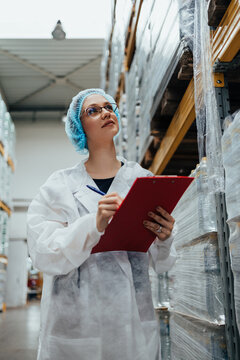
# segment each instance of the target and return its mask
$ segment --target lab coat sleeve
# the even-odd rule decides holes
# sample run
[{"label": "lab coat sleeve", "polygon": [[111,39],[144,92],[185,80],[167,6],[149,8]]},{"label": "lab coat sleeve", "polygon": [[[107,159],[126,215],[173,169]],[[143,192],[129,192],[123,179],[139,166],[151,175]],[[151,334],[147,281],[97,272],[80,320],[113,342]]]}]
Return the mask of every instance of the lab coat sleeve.
[{"label": "lab coat sleeve", "polygon": [[174,227],[171,235],[167,240],[163,241],[162,241],[157,238],[155,240],[151,245],[148,251],[150,259],[150,264],[156,272],[157,273],[159,274],[167,271],[170,270],[176,261],[177,257],[177,255],[175,247],[173,244],[174,237],[175,233],[176,235],[177,227],[175,222]]},{"label": "lab coat sleeve", "polygon": [[34,267],[47,274],[52,275],[57,275],[66,274],[75,268],[79,267],[90,255],[92,249],[98,242],[103,233],[98,232],[96,225],[96,213],[87,214],[79,218],[69,225],[67,215],[73,208],[73,198],[70,191],[59,178],[59,176],[52,176],[41,189],[39,193],[30,205],[28,212],[27,221],[28,248]]}]

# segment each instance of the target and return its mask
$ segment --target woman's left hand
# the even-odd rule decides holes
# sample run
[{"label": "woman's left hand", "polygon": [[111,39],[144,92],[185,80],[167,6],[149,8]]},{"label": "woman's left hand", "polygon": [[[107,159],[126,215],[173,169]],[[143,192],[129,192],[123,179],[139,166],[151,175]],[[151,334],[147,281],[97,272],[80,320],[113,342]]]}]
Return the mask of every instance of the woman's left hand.
[{"label": "woman's left hand", "polygon": [[155,234],[159,239],[163,241],[167,240],[170,236],[172,232],[175,221],[175,219],[166,211],[161,207],[159,206],[155,209],[157,210],[157,214],[149,211],[148,216],[151,217],[154,221],[154,222],[147,220],[143,221],[144,226]]}]

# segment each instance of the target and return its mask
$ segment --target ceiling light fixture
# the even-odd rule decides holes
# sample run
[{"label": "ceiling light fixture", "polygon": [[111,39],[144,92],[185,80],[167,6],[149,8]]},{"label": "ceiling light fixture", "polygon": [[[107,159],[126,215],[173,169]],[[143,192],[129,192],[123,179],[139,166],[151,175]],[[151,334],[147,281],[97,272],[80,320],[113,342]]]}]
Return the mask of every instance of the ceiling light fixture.
[{"label": "ceiling light fixture", "polygon": [[56,25],[52,33],[53,39],[58,40],[64,40],[66,38],[66,34],[63,30],[62,25],[60,20],[58,20]]}]

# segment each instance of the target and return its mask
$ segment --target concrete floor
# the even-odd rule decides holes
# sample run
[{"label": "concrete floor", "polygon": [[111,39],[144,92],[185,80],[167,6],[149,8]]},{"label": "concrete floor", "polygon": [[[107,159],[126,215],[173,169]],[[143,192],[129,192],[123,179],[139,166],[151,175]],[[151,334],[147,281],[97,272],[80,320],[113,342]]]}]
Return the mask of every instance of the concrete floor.
[{"label": "concrete floor", "polygon": [[40,324],[40,302],[33,300],[29,304],[24,307],[12,309],[7,309],[6,313],[0,313],[0,360],[36,360],[37,356],[38,337]]}]

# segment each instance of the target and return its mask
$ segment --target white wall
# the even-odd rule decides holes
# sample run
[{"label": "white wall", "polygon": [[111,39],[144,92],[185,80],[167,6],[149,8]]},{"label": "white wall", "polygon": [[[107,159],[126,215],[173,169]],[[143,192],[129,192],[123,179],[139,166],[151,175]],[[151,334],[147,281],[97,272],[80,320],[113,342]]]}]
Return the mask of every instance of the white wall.
[{"label": "white wall", "polygon": [[[18,206],[28,206],[33,197],[37,194],[39,188],[55,170],[70,167],[79,162],[84,157],[76,152],[66,135],[63,122],[55,120],[39,120],[35,122],[20,120],[15,122],[16,130],[16,170],[13,177],[13,184],[12,188],[13,194],[13,204],[15,208]],[[26,239],[26,209],[21,212],[16,212],[12,214],[10,225],[10,238],[19,238]]]},{"label": "white wall", "polygon": [[13,188],[13,199],[32,199],[37,193],[39,188],[46,180],[51,173],[55,170],[73,166],[74,165],[79,162],[82,156],[77,153],[68,139],[64,129],[64,123],[55,120],[53,121],[40,120],[35,122],[25,121],[19,121],[15,122],[16,130],[16,171],[14,175]]}]

